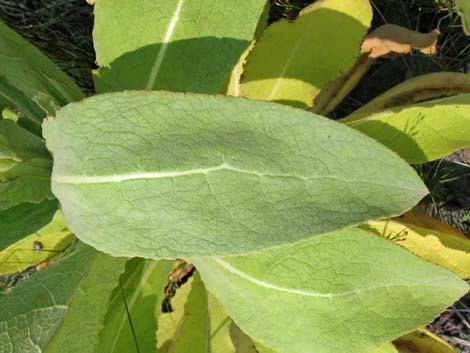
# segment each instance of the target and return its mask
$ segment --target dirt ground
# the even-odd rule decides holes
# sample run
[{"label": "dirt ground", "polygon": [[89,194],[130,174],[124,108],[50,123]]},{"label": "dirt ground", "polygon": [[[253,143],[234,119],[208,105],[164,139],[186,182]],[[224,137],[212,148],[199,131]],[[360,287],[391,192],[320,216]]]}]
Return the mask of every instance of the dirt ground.
[{"label": "dirt ground", "polygon": [[[373,28],[385,23],[392,23],[423,32],[428,32],[437,27],[442,32],[438,44],[438,54],[433,57],[425,56],[414,52],[410,55],[392,60],[384,59],[377,62],[351,93],[329,117],[335,119],[343,117],[385,91],[408,78],[435,71],[450,71],[470,73],[470,38],[464,35],[457,15],[450,0],[370,0],[375,10]],[[92,40],[93,10],[84,0],[0,0],[0,18],[11,27],[39,48],[77,81],[86,93],[93,94],[94,90],[91,71],[96,68]],[[470,150],[463,150],[443,160],[416,167],[418,173],[422,176],[431,192],[426,202],[426,208],[430,214],[470,235]],[[428,327],[432,331],[456,347],[458,352],[470,353],[470,296],[467,296],[446,311]],[[271,0],[272,4],[269,19],[270,23],[283,18],[293,20],[301,9],[313,2],[313,0]]]}]

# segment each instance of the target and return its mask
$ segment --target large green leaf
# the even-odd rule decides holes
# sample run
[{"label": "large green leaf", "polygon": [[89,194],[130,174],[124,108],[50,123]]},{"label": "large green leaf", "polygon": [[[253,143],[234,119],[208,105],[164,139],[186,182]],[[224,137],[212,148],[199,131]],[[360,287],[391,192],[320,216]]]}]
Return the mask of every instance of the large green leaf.
[{"label": "large green leaf", "polygon": [[218,297],[236,324],[256,341],[278,352],[301,353],[307,352],[324,353],[362,353],[432,321],[445,308],[467,292],[468,285],[452,273],[422,260],[393,244],[362,230],[352,229],[317,237],[297,244],[273,249],[242,257],[193,258],[192,262],[197,266],[208,290]]},{"label": "large green leaf", "polygon": [[94,43],[97,55],[97,61],[101,69],[95,79],[97,92],[118,91],[125,89],[163,89],[173,91],[208,93],[219,93],[238,59],[255,35],[255,31],[266,4],[267,0],[253,0],[241,2],[236,0],[202,1],[178,0],[100,0],[95,5]]},{"label": "large green leaf", "polygon": [[0,122],[0,211],[2,211],[22,203],[39,203],[45,200],[53,197],[50,190],[50,177],[52,162],[43,140],[35,135],[19,126],[14,121],[1,119]]},{"label": "large green leaf", "polygon": [[164,290],[173,262],[164,260],[158,261],[135,258],[127,263],[125,272],[121,278],[121,285],[114,290],[108,312],[105,319],[103,328],[100,334],[100,340],[98,352],[115,353],[129,353],[133,352],[148,353],[156,353],[156,334],[158,319],[160,315]]},{"label": "large green leaf", "polygon": [[[83,94],[76,84],[56,65],[37,49],[10,29],[0,21],[0,99],[6,100],[10,106],[14,106],[18,108],[30,118],[41,121],[46,114],[54,114],[55,110],[66,104],[83,98]],[[25,110],[25,105],[34,111]],[[14,99],[10,96],[15,93]],[[18,95],[22,96],[19,100]]]},{"label": "large green leaf", "polygon": [[117,284],[118,278],[123,271],[126,259],[113,258],[98,252],[92,248],[80,243],[76,249],[60,262],[34,275],[28,280],[15,287],[0,299],[0,351],[10,353],[30,353],[45,352],[52,353],[75,352],[79,353],[96,352],[98,336],[112,291]]},{"label": "large green leaf", "polygon": [[216,254],[239,254],[294,241],[377,218],[400,214],[414,205],[425,195],[426,190],[418,176],[405,162],[379,144],[350,128],[307,112],[277,104],[224,97],[154,92],[127,92],[96,96],[78,104],[70,105],[59,112],[56,119],[44,124],[44,134],[54,157],[52,188],[61,204],[68,227],[82,240],[101,250],[117,256],[136,256],[156,258]]},{"label": "large green leaf", "polygon": [[314,98],[325,85],[353,66],[360,51],[361,42],[369,27],[372,17],[372,10],[368,0],[326,0],[316,2],[302,11],[294,23],[285,20],[273,24],[265,30],[262,36],[256,43],[247,60],[241,86],[242,95],[252,99],[268,100],[281,102],[305,108],[312,107]]},{"label": "large green leaf", "polygon": [[410,163],[414,164],[423,163],[441,158],[461,148],[470,147],[470,93],[455,96],[427,101],[411,105],[392,107],[384,111],[371,113],[355,113],[339,121],[344,123],[363,132],[393,150]]},{"label": "large green leaf", "polygon": [[20,240],[24,237],[33,233],[45,226],[50,222],[58,206],[57,200],[47,200],[38,204],[24,203],[0,212],[0,251]]}]

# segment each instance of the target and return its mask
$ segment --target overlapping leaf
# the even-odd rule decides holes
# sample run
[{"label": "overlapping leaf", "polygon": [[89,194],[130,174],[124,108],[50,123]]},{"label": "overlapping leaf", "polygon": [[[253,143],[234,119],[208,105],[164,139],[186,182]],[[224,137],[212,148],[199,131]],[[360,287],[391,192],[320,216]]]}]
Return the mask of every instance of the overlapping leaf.
[{"label": "overlapping leaf", "polygon": [[390,220],[384,221],[370,222],[365,227],[392,241],[405,248],[411,252],[431,262],[441,266],[455,273],[463,278],[470,278],[470,240],[464,236],[460,236],[436,230],[419,227],[401,222]]},{"label": "overlapping leaf", "polygon": [[44,201],[53,197],[50,190],[50,178],[52,162],[43,140],[30,132],[17,125],[14,121],[1,119],[0,122],[0,212],[23,203],[39,203]]},{"label": "overlapping leaf", "polygon": [[119,91],[123,89],[163,89],[173,91],[209,93],[219,92],[242,53],[254,37],[256,28],[266,6],[267,0],[253,0],[246,2],[234,0],[213,1],[165,0],[101,0],[95,4],[94,43],[97,55],[97,61],[101,69],[95,78],[97,92]]},{"label": "overlapping leaf", "polygon": [[28,280],[15,287],[9,292],[0,298],[0,351],[8,353],[43,352],[52,353],[75,352],[79,353],[96,352],[98,337],[107,307],[111,292],[116,285],[119,277],[123,270],[126,259],[113,258],[103,254],[83,244],[79,243],[76,248],[65,258],[61,262],[38,273]]},{"label": "overlapping leaf", "polygon": [[40,124],[43,117],[47,114],[54,114],[55,110],[66,104],[83,98],[83,94],[76,84],[49,59],[37,49],[10,29],[0,21],[0,101],[16,108],[23,112],[31,121]]},{"label": "overlapping leaf", "polygon": [[164,292],[164,288],[167,283],[168,276],[172,268],[172,261],[156,261],[134,258],[127,263],[125,272],[120,279],[120,283],[113,293],[100,335],[99,347],[97,352],[118,353],[138,352],[143,353],[155,353],[156,347],[156,331]]},{"label": "overlapping leaf", "polygon": [[355,229],[343,231],[317,237],[307,241],[246,256],[219,258],[196,258],[192,260],[200,272],[206,286],[222,303],[237,325],[256,341],[278,352],[306,352],[327,353],[340,352],[361,353],[390,341],[401,335],[426,324],[437,316],[445,308],[467,292],[467,284],[448,271],[423,261],[397,246],[367,232]]},{"label": "overlapping leaf", "polygon": [[273,24],[265,30],[262,36],[256,43],[247,60],[241,86],[241,92],[243,96],[253,99],[276,101],[304,108],[312,107],[314,98],[327,83],[333,80],[342,72],[352,67],[360,51],[360,44],[370,24],[372,17],[372,10],[368,0],[345,1],[341,0],[326,0],[317,2],[301,11],[299,16],[294,23],[283,21]]},{"label": "overlapping leaf", "polygon": [[0,250],[2,250],[13,244],[26,236],[32,234],[49,223],[58,207],[57,200],[47,200],[38,204],[24,203],[0,212]]},{"label": "overlapping leaf", "polygon": [[68,227],[83,241],[101,250],[117,256],[138,256],[155,258],[215,254],[238,254],[311,237],[318,234],[386,216],[397,215],[410,208],[426,194],[426,189],[413,170],[393,153],[352,129],[307,112],[276,104],[223,97],[161,93],[126,92],[97,96],[79,104],[70,105],[61,111],[55,120],[43,124],[48,146],[54,157],[52,187],[61,204]]},{"label": "overlapping leaf", "polygon": [[441,158],[461,148],[470,146],[470,94],[464,94],[450,97],[422,102],[417,104],[391,107],[384,111],[365,114],[358,112],[340,121],[370,136],[396,152],[411,164],[423,163]]},{"label": "overlapping leaf", "polygon": [[[48,260],[57,259],[70,244],[74,238],[72,233],[66,229],[61,213],[58,210],[51,222],[39,230],[10,246],[0,252],[0,275],[18,272],[23,270],[30,266],[35,265]],[[23,223],[29,219],[21,218],[17,220]],[[22,233],[15,233],[16,236]]]}]

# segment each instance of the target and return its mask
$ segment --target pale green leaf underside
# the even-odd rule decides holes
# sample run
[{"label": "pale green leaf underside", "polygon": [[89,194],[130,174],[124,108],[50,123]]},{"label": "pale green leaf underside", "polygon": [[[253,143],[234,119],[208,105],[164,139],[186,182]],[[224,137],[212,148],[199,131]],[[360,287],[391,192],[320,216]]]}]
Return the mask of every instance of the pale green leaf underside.
[{"label": "pale green leaf underside", "polygon": [[100,322],[112,289],[117,284],[117,280],[124,266],[125,259],[116,259],[99,253],[94,249],[83,244],[79,243],[71,253],[59,263],[33,275],[33,277],[15,287],[9,292],[0,298],[0,351],[6,353],[71,352],[78,352],[82,353],[91,352],[90,347],[95,345]]},{"label": "pale green leaf underside", "polygon": [[58,113],[56,120],[47,122],[43,126],[48,146],[54,157],[52,188],[61,204],[67,226],[83,241],[101,250],[117,256],[137,256],[155,258],[218,254],[239,254],[299,240],[373,219],[400,214],[414,205],[425,195],[426,189],[414,171],[403,161],[379,144],[352,129],[307,112],[277,104],[224,97],[153,92],[127,92],[97,96],[78,104],[70,105]]},{"label": "pale green leaf underside", "polygon": [[393,107],[385,111],[371,114],[354,114],[340,121],[363,132],[393,150],[410,163],[415,164],[423,163],[442,158],[459,149],[470,146],[470,93],[456,96],[428,101],[417,104]]},{"label": "pale green leaf underside", "polygon": [[[84,95],[78,87],[63,71],[36,48],[29,43],[10,29],[0,21],[0,76],[2,80],[11,87],[13,87],[31,102],[22,101],[22,102],[9,101],[10,105],[18,106],[25,113],[29,113],[23,109],[25,104],[34,108],[38,113],[38,108],[45,114],[53,114],[57,108],[71,102],[81,99]],[[41,116],[30,116],[30,118],[40,119]],[[3,94],[0,91],[0,98]]]},{"label": "pale green leaf underside", "polygon": [[257,26],[266,4],[266,0],[253,0],[241,2],[236,0],[201,1],[185,0],[100,0],[95,6],[94,42],[98,64],[101,68],[95,79],[97,92],[119,91],[123,89],[163,89],[173,91],[207,93],[219,93],[223,85],[240,56],[254,36]]},{"label": "pale green leaf underside", "polygon": [[241,329],[255,340],[277,352],[302,353],[335,353],[340,352],[361,353],[388,342],[403,334],[426,324],[466,292],[468,288],[467,284],[448,271],[419,259],[393,244],[364,231],[353,229],[321,236],[293,245],[278,248],[243,257],[213,258],[193,258],[192,262],[197,266],[206,286],[223,304],[228,313]]},{"label": "pale green leaf underside", "polygon": [[353,66],[360,51],[360,44],[369,27],[372,17],[372,10],[368,0],[326,0],[317,2],[302,11],[294,23],[284,20],[273,24],[266,29],[261,37],[256,43],[247,60],[241,86],[241,95],[253,99],[276,101],[304,108],[312,107],[314,98],[326,84]]},{"label": "pale green leaf underside", "polygon": [[[126,270],[121,279],[122,290],[118,287],[114,290],[100,335],[99,347],[97,352],[116,353],[124,353],[137,352],[137,346],[140,353],[155,353],[156,347],[156,333],[158,320],[161,312],[161,305],[165,287],[168,281],[168,276],[172,269],[172,262],[163,260],[158,261],[135,258],[126,263]],[[134,337],[126,309],[126,304],[131,318],[135,336]],[[125,296],[125,303],[122,296]]]}]

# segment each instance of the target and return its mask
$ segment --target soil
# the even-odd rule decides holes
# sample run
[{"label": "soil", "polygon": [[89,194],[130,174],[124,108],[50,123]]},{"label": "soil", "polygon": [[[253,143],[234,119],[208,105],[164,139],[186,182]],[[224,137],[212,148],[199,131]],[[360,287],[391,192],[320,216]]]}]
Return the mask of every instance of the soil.
[{"label": "soil", "polygon": [[[442,32],[438,44],[438,55],[432,58],[416,52],[401,58],[379,60],[369,71],[354,90],[329,116],[334,119],[345,116],[380,94],[397,84],[411,77],[438,71],[451,71],[468,73],[470,69],[470,38],[464,35],[457,15],[450,0],[371,0],[374,10],[374,20],[371,30],[385,23],[392,23],[423,32],[428,32],[437,27]],[[83,0],[0,0],[0,19],[31,42],[53,60],[66,72],[73,77],[86,93],[91,94],[95,91],[90,70],[96,68],[92,39],[93,9]],[[425,200],[426,208],[430,214],[444,222],[470,235],[470,149],[458,152],[440,161],[430,163],[416,167],[432,194]],[[470,353],[470,296],[465,296],[427,327],[454,346],[459,353]],[[282,19],[294,20],[301,9],[313,2],[313,0],[271,0],[272,5],[269,18],[269,23]],[[15,282],[29,276],[27,272],[8,279]]]}]

